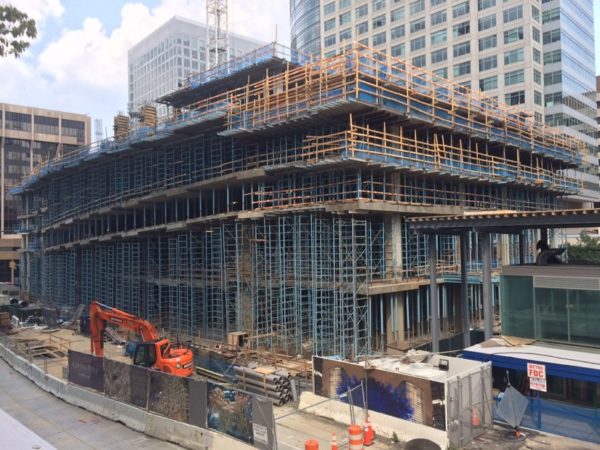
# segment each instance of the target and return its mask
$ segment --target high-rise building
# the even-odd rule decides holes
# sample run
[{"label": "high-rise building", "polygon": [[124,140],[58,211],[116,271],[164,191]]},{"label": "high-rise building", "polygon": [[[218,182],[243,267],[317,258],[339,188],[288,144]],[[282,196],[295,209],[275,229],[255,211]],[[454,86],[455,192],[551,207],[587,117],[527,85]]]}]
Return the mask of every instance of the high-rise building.
[{"label": "high-rise building", "polygon": [[[406,60],[415,66],[427,68],[436,74],[470,88],[482,90],[487,95],[535,114],[539,122],[543,116],[543,63],[541,2],[537,0],[524,1],[480,0],[418,0],[414,1],[398,0],[321,0],[318,6],[311,0],[295,0],[291,10],[292,33],[292,42],[301,52],[318,52],[327,58],[351,46],[356,42]],[[310,45],[315,40],[313,31],[315,19],[320,22],[319,45]],[[313,14],[305,13],[308,5],[312,6]],[[303,17],[298,16],[298,11],[304,11]]]},{"label": "high-rise building", "polygon": [[90,142],[91,136],[91,118],[85,115],[11,104],[0,103],[0,147],[1,151],[0,170],[0,281],[10,281],[9,262],[19,258],[14,248],[19,248],[20,239],[13,234],[17,232],[17,202],[8,191],[11,187],[19,184],[24,176],[30,175],[42,161],[48,161]]},{"label": "high-rise building", "polygon": [[598,126],[596,122],[595,85],[595,62],[593,4],[592,0],[544,0],[542,4],[544,77],[544,90],[545,122],[562,130],[585,143],[587,151],[581,171],[582,189],[578,195],[570,197],[567,201],[567,205],[572,207],[591,206],[600,200],[600,188],[598,180],[598,167],[597,148]]},{"label": "high-rise building", "polygon": [[[598,126],[600,126],[600,75],[596,77],[596,103],[597,113],[596,118]],[[600,137],[599,135],[598,141],[599,147],[600,145]]]},{"label": "high-rise building", "polygon": [[596,175],[598,167],[594,102],[594,69],[593,0],[307,0],[291,0],[292,46],[300,51],[329,57],[350,47],[356,42],[406,60],[416,66],[426,68],[438,75],[484,93],[530,114],[537,120],[559,128],[584,142],[588,151],[579,175],[583,182],[581,192],[567,200],[565,206],[582,207],[600,200],[600,186]]},{"label": "high-rise building", "polygon": [[[205,25],[195,21],[175,16],[150,34],[128,51],[128,108],[130,112],[138,111],[141,106],[152,104],[158,98],[182,86],[189,75],[206,70],[208,60],[206,50],[207,29]],[[229,32],[229,55],[232,59],[264,45],[266,43]],[[158,105],[158,116],[166,114],[166,108]]]}]

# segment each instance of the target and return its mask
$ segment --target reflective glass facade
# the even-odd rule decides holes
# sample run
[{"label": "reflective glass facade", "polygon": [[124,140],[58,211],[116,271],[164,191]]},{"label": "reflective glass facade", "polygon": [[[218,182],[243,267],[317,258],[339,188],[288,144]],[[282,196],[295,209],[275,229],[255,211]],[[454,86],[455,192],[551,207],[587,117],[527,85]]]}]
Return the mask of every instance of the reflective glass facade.
[{"label": "reflective glass facade", "polygon": [[290,0],[291,45],[292,48],[310,54],[321,54],[321,33],[320,12],[321,4],[320,0]]},{"label": "reflective glass facade", "polygon": [[574,136],[586,142],[590,151],[596,154],[597,148],[597,134],[595,94],[595,69],[593,4],[592,0],[552,0],[543,2],[542,8],[544,55],[544,98],[546,122],[552,125],[561,127]]}]

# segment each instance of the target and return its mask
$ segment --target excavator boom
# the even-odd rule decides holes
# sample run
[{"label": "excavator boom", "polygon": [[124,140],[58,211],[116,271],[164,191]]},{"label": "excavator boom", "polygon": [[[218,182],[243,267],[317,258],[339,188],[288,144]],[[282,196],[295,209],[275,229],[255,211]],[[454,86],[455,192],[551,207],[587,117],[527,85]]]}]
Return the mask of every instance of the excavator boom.
[{"label": "excavator boom", "polygon": [[101,357],[103,356],[103,333],[107,323],[117,326],[124,327],[137,333],[142,337],[143,341],[153,341],[158,339],[158,335],[153,325],[147,321],[120,310],[116,309],[95,301],[90,304],[90,326],[91,338],[91,352]]},{"label": "excavator boom", "polygon": [[178,376],[188,376],[192,374],[194,366],[193,355],[190,349],[183,348],[173,349],[168,339],[160,339],[156,330],[152,324],[144,319],[132,315],[123,311],[102,304],[97,301],[93,301],[90,306],[91,353],[103,358],[103,335],[107,324],[123,327],[133,331],[141,336],[143,342],[137,345],[134,355],[134,364],[157,369]]}]

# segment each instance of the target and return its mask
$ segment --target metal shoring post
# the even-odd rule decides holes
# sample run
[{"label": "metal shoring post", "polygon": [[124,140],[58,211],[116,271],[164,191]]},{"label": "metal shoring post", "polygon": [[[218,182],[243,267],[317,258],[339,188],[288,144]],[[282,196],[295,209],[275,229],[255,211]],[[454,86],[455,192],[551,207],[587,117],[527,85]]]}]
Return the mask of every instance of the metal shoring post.
[{"label": "metal shoring post", "polygon": [[432,353],[439,353],[439,320],[438,313],[439,308],[438,299],[437,272],[436,274],[437,255],[436,240],[436,235],[432,233],[428,235],[429,245],[430,284],[430,303],[431,319]]},{"label": "metal shoring post", "polygon": [[461,303],[462,319],[463,341],[463,347],[466,348],[470,346],[470,312],[468,296],[468,284],[467,243],[468,235],[465,233],[460,236],[460,247],[461,269]]},{"label": "metal shoring post", "polygon": [[484,320],[484,335],[486,341],[493,336],[493,304],[491,287],[491,259],[490,238],[490,234],[485,231],[482,235],[481,243],[482,251],[482,288]]}]

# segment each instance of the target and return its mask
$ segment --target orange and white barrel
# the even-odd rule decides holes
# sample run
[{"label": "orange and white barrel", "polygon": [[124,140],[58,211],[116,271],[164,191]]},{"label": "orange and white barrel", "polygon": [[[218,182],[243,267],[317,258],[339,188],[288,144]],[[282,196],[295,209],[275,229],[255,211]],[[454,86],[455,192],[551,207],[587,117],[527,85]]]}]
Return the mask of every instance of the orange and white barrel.
[{"label": "orange and white barrel", "polygon": [[319,448],[319,444],[318,440],[310,439],[305,441],[305,450],[318,450]]},{"label": "orange and white barrel", "polygon": [[349,450],[363,450],[363,428],[359,425],[351,425],[348,427],[349,439]]}]

